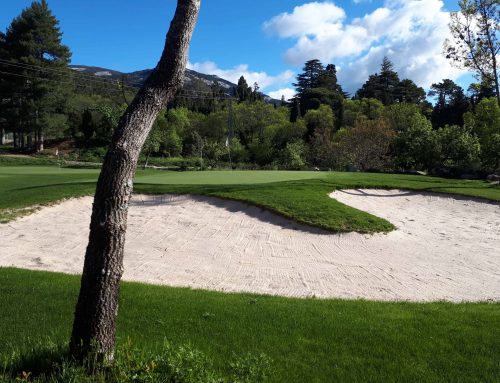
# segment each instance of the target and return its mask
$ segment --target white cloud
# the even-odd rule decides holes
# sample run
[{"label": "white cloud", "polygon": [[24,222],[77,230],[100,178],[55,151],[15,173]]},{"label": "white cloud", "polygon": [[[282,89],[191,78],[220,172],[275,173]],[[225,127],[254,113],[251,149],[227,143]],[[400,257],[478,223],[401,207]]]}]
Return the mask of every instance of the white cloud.
[{"label": "white cloud", "polygon": [[332,3],[328,2],[314,2],[295,7],[292,13],[283,13],[264,23],[264,29],[272,32],[276,31],[282,37],[297,37],[320,34],[327,32],[325,29],[335,28],[336,25],[340,25],[341,21],[346,17],[345,11]]},{"label": "white cloud", "polygon": [[[294,38],[295,44],[285,54],[285,59],[288,63],[298,66],[308,60],[316,58],[326,63],[334,62],[339,68],[339,79],[346,90],[354,91],[367,79],[369,74],[377,72],[384,55],[389,57],[402,78],[410,78],[420,86],[429,87],[431,83],[447,78],[457,79],[463,72],[453,67],[442,55],[443,42],[449,35],[449,13],[444,10],[443,0],[386,0],[385,4],[364,17],[348,20],[343,10],[330,1],[309,3],[295,8],[292,13],[284,13],[273,18],[264,24],[264,29],[283,38]],[[299,25],[291,24],[295,20]]]},{"label": "white cloud", "polygon": [[290,88],[282,88],[284,89],[279,89],[275,91],[270,91],[268,94],[271,98],[279,100],[281,100],[282,96],[284,96],[286,101],[287,100],[288,100],[295,96],[296,93],[294,89]]},{"label": "white cloud", "polygon": [[248,64],[241,64],[229,69],[221,69],[214,62],[206,61],[207,62],[195,63],[188,63],[187,67],[192,70],[206,74],[215,75],[232,82],[237,83],[240,77],[244,76],[249,86],[253,86],[256,81],[262,90],[265,90],[267,87],[286,84],[294,77],[294,72],[287,70],[275,76],[268,75],[266,72],[262,72],[250,71]]}]

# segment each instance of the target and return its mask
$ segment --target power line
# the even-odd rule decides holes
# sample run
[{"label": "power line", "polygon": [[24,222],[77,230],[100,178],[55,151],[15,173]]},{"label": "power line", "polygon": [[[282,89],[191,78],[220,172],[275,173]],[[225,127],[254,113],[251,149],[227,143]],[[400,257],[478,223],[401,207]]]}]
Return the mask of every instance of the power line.
[{"label": "power line", "polygon": [[[0,71],[0,74],[10,75],[13,76],[20,77],[32,80],[35,79],[40,81],[51,82],[61,84],[70,84],[76,87],[89,89],[93,91],[92,84],[80,84],[72,82],[66,82],[58,80],[43,78],[35,76],[31,76],[14,73],[2,71]],[[106,90],[117,93],[121,93],[119,89],[107,88]]]},{"label": "power line", "polygon": [[[25,67],[21,66],[21,65],[4,62],[0,59],[0,64],[2,64],[26,70],[35,71],[46,72],[54,72],[65,79],[69,80],[90,82],[94,84],[103,86],[108,85],[116,86],[120,88],[127,88],[136,92],[138,88],[137,88],[122,84],[117,81],[100,79],[92,78],[87,78],[87,76],[76,73],[74,77],[71,72],[66,72],[62,70],[60,74],[58,70],[51,70],[48,68],[41,67],[31,66],[33,68]],[[71,83],[67,81],[61,81],[63,83]],[[37,78],[34,75],[33,78]],[[40,76],[38,79],[42,79]]]},{"label": "power line", "polygon": [[45,72],[51,72],[65,76],[74,75],[78,76],[82,78],[90,81],[103,83],[110,84],[116,84],[119,82],[116,80],[109,80],[102,78],[97,78],[93,75],[89,75],[78,72],[69,68],[69,71],[64,69],[47,68],[39,65],[35,65],[16,62],[0,59],[0,63],[5,65],[17,67],[22,69],[31,70],[37,70]]},{"label": "power line", "polygon": [[[128,82],[129,85],[123,84],[116,80],[109,80],[96,78],[92,75],[83,74],[76,71],[71,72],[61,69],[48,68],[36,65],[21,63],[0,59],[0,63],[29,70],[38,70],[46,72],[50,71],[51,72],[61,73],[62,75],[69,76],[70,73],[81,77],[85,79],[96,83],[100,83],[128,88],[133,90],[137,90],[138,88],[130,85],[135,85],[142,86],[143,82]],[[212,91],[186,90],[183,91],[188,92],[199,94],[207,94],[211,96],[216,92]],[[226,92],[224,96],[229,96]]]},{"label": "power line", "polygon": [[[222,94],[218,94],[208,91],[186,90],[182,90],[175,96],[178,98],[192,99],[209,100],[236,100],[236,98],[224,93]],[[90,83],[87,82],[82,84],[77,82],[84,79],[71,79],[74,81],[68,81],[58,80],[23,74],[8,72],[4,71],[0,71],[0,74],[9,75],[29,79],[55,83],[72,85],[82,89],[88,89],[93,90],[93,85],[91,79]],[[110,85],[119,86],[119,84],[107,81],[103,82],[97,81],[98,85],[103,87],[106,91],[113,92],[117,94],[121,94],[121,89],[107,86]],[[139,89],[126,86],[124,86],[132,90],[136,91]]]},{"label": "power line", "polygon": [[[116,86],[120,88],[127,88],[134,91],[138,91],[138,88],[118,82],[117,80],[96,79],[93,75],[88,75],[77,72],[71,72],[61,69],[48,68],[36,65],[21,63],[0,59],[0,63],[6,65],[28,70],[34,71],[36,70],[44,72],[53,72],[62,76],[68,76],[68,79],[89,81],[99,85],[109,85]],[[176,96],[188,97],[188,95],[197,98],[222,99],[236,99],[227,93],[218,93],[211,91],[204,91],[184,89]],[[8,72],[3,72],[3,73],[29,78],[35,78],[41,80],[58,82],[56,80],[43,78],[38,76],[31,76],[16,74]],[[62,83],[71,84],[73,81],[59,81]],[[140,82],[136,82],[131,84],[143,85]],[[72,77],[73,74],[77,76]],[[85,84],[86,87],[89,84]]]}]

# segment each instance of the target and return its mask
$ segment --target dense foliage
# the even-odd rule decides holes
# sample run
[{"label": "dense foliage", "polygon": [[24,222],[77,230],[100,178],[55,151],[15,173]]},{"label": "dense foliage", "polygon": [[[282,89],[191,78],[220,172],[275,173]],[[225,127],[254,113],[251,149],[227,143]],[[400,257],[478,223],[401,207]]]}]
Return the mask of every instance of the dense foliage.
[{"label": "dense foliage", "polygon": [[[270,100],[262,95],[257,84],[249,85],[243,75],[232,89],[215,81],[190,81],[190,92],[183,91],[159,116],[143,150],[142,165],[176,165],[182,169],[215,167],[300,169],[307,168],[374,171],[425,171],[449,175],[482,175],[497,171],[500,165],[500,111],[493,82],[484,77],[481,83],[471,85],[467,95],[461,87],[448,78],[433,84],[428,94],[409,79],[401,79],[388,58],[384,56],[379,73],[372,74],[351,99],[338,82],[336,66],[315,60],[307,61],[295,84],[297,95],[290,100]],[[0,114],[1,138],[12,135],[15,148],[27,151],[42,151],[44,139],[49,138],[53,154],[58,148],[68,159],[100,162],[117,122],[135,90],[122,84],[107,82],[96,77],[88,78],[68,69],[70,50],[62,44],[57,21],[44,1],[35,2],[15,19],[5,33],[0,34],[0,50],[5,58],[0,61],[0,88],[3,93]]]}]

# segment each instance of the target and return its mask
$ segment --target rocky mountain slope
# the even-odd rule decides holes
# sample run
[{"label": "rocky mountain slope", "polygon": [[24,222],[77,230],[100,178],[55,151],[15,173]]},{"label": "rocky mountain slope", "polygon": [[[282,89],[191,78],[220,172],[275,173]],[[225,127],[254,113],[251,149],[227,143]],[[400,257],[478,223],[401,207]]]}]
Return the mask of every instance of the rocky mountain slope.
[{"label": "rocky mountain slope", "polygon": [[[107,80],[117,82],[124,81],[125,84],[131,87],[138,88],[142,85],[151,72],[151,69],[142,70],[128,73],[125,73],[105,68],[82,65],[70,65],[70,68],[76,72],[87,76],[91,75],[102,80]],[[187,69],[185,75],[184,90],[201,92],[209,90],[213,85],[218,84],[227,96],[233,96],[237,85],[227,80],[214,75],[208,75]],[[279,102],[279,100],[272,100],[268,95],[263,95],[266,102],[272,103]]]}]

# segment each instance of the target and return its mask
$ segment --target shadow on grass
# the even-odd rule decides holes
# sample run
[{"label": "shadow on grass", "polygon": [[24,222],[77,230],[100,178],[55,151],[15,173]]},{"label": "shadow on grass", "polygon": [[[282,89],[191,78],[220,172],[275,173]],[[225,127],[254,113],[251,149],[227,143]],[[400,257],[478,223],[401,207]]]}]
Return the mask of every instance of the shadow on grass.
[{"label": "shadow on grass", "polygon": [[29,381],[35,383],[66,383],[70,382],[87,383],[151,383],[155,382],[174,383],[218,383],[241,382],[254,383],[265,382],[271,371],[271,360],[264,354],[257,355],[247,354],[239,357],[233,355],[232,359],[227,361],[227,367],[222,372],[215,368],[212,361],[205,354],[189,345],[175,346],[165,340],[161,348],[154,351],[147,351],[136,348],[128,339],[125,344],[117,348],[115,357],[112,362],[97,362],[98,358],[90,358],[82,362],[78,362],[69,355],[67,348],[50,343],[33,347],[29,350],[22,353],[14,352],[7,358],[0,361],[0,382],[5,383]]},{"label": "shadow on grass", "polygon": [[[405,191],[400,193],[388,194],[379,194],[366,192],[367,189],[354,189],[354,191],[342,190],[337,190],[338,193],[341,193],[356,196],[368,196],[372,197],[389,198],[407,196],[411,196],[415,195],[422,194],[414,191]],[[391,189],[384,189],[387,190],[391,190]],[[393,189],[392,190],[396,190],[397,189]]]},{"label": "shadow on grass", "polygon": [[197,201],[207,203],[211,205],[225,210],[231,213],[241,212],[250,217],[285,229],[304,232],[309,234],[324,235],[331,235],[335,233],[323,229],[310,226],[297,222],[290,218],[268,207],[262,206],[252,202],[247,202],[240,200],[228,198],[205,196],[192,196],[193,199]]},{"label": "shadow on grass", "polygon": [[74,186],[85,187],[90,186],[95,187],[96,183],[95,181],[87,181],[85,182],[81,181],[83,182],[75,182],[59,183],[51,184],[39,185],[26,187],[11,189],[7,190],[10,191],[20,191],[29,190],[42,189],[46,189],[54,187],[60,187],[65,186],[63,187]]},{"label": "shadow on grass", "polygon": [[68,348],[55,344],[50,341],[43,342],[32,346],[27,350],[20,351],[14,350],[7,356],[4,355],[1,361],[0,382],[7,381],[30,381],[35,378],[40,377],[48,377],[57,374],[60,367],[70,360]]}]

